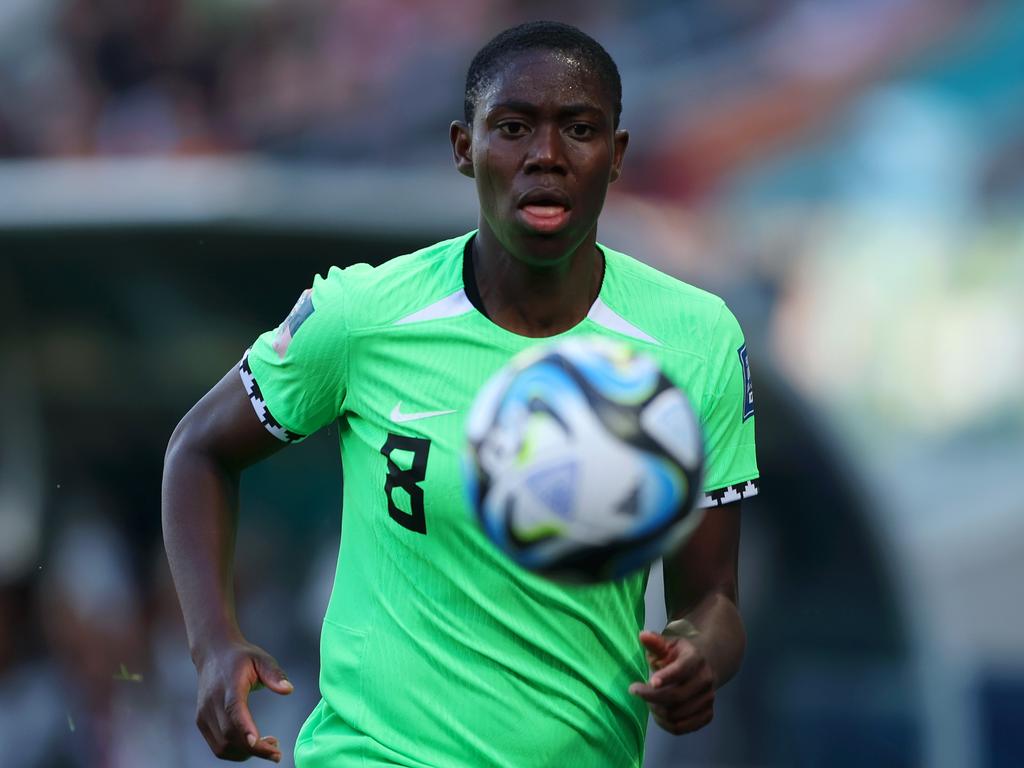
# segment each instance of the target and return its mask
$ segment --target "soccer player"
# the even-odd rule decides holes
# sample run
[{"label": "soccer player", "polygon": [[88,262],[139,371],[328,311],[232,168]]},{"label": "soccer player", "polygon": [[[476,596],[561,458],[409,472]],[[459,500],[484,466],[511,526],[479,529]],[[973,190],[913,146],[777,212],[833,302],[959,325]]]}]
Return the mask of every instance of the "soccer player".
[{"label": "soccer player", "polygon": [[[620,174],[629,134],[619,128],[622,89],[616,66],[601,45],[573,27],[540,21],[504,31],[477,53],[467,74],[464,121],[452,123],[450,136],[456,169],[476,183],[480,208],[477,230],[374,267],[358,264],[317,277],[281,326],[260,336],[233,369],[186,415],[171,438],[165,463],[163,521],[166,546],[199,678],[198,725],[216,755],[234,760],[281,757],[278,739],[261,735],[246,704],[249,692],[262,685],[282,695],[293,688],[268,652],[247,642],[234,615],[231,574],[240,470],[327,425],[338,421],[345,482],[341,545],[334,589],[322,627],[320,701],[298,735],[294,759],[301,768],[364,766],[563,767],[640,766],[649,709],[659,726],[679,735],[711,721],[715,694],[740,665],[746,639],[736,600],[741,498],[756,494],[753,405],[744,342],[737,322],[721,300],[596,243],[596,229],[608,186]],[[517,352],[553,337],[584,333],[628,340],[656,357],[699,410],[707,449],[704,520],[689,543],[665,563],[668,625],[661,634],[641,632],[646,573],[595,586],[566,588],[518,568],[485,539],[466,507],[460,477],[464,417],[481,384]]]}]

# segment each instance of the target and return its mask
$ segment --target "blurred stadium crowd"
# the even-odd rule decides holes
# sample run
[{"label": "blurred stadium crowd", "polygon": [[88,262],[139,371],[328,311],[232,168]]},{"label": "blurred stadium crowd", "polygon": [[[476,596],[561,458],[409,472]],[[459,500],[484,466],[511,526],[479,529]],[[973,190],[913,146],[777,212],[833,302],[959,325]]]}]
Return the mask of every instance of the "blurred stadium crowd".
[{"label": "blurred stadium crowd", "polygon": [[[138,5],[106,0],[7,0],[0,12],[0,156],[25,157],[266,152],[316,161],[345,160],[367,163],[445,162],[447,153],[436,132],[461,111],[460,83],[470,56],[494,31],[524,19],[543,17],[550,4],[531,2],[470,3],[458,0],[358,2],[255,0],[166,0]],[[632,150],[651,161],[632,174],[638,187],[679,192],[803,133],[869,79],[940,36],[978,2],[967,0],[872,0],[854,5],[833,0],[705,2],[595,0],[559,3],[558,13],[593,31],[615,55],[630,87],[626,95],[627,118],[645,137]],[[676,162],[663,169],[666,154]]]},{"label": "blurred stadium crowd", "polygon": [[2,88],[7,93],[0,123],[0,152],[9,156],[70,156],[125,153],[205,153],[265,150],[299,144],[313,131],[328,135],[359,112],[362,132],[373,133],[372,125],[393,123],[403,110],[384,96],[397,93],[404,80],[407,97],[434,93],[431,76],[451,65],[482,35],[491,16],[482,5],[455,1],[420,4],[402,1],[338,3],[310,0],[297,3],[169,0],[143,4],[128,4],[104,0],[72,0],[68,2],[12,2],[5,5]]},{"label": "blurred stadium crowd", "polygon": [[[902,671],[925,677],[921,703],[883,695],[868,699],[880,711],[909,706],[914,726],[882,743],[875,765],[1018,766],[997,725],[1024,708],[1024,621],[1006,615],[1024,571],[1021,495],[1010,486],[1024,454],[1024,318],[1018,298],[1024,277],[1024,7],[1015,0],[591,0],[558,4],[556,17],[579,25],[606,45],[623,70],[625,125],[633,135],[625,175],[609,202],[609,242],[731,297],[767,372],[785,382],[842,440],[874,498],[869,512],[917,645]],[[387,0],[3,0],[0,4],[0,201],[18,192],[3,180],[5,169],[28,163],[148,156],[190,157],[256,155],[291,164],[443,169],[450,165],[446,124],[462,114],[462,79],[471,54],[496,31],[519,21],[552,16],[551,3]],[[159,451],[181,409],[203,392],[194,381],[165,399],[134,436],[95,427],[105,422],[130,431],[132,423],[76,414],[79,381],[131,376],[132,359],[90,358],[105,340],[82,332],[90,320],[60,310],[61,299],[91,285],[85,271],[51,276],[47,317],[34,316],[41,266],[6,258],[0,231],[0,301],[21,313],[0,335],[6,365],[0,378],[0,763],[9,768],[215,765],[192,723],[195,680],[159,540]],[[252,640],[272,650],[299,686],[289,701],[253,700],[263,731],[289,739],[315,701],[317,635],[334,563],[340,493],[331,434],[308,453],[255,472],[247,483],[239,557],[239,612]],[[721,734],[651,751],[651,764],[820,765],[821,747],[767,733],[745,740],[727,724]],[[223,371],[237,343],[281,318],[261,313],[236,317],[230,333],[209,328],[208,370]],[[190,322],[180,307],[137,331],[128,348],[143,353]],[[780,554],[771,536],[753,534],[746,554],[755,568]],[[101,408],[146,414],[145,394],[120,392]],[[139,271],[135,321],[164,275]],[[768,615],[784,610],[754,583],[750,605]],[[836,697],[806,681],[786,689],[819,702]],[[149,372],[172,378],[173,360]],[[228,289],[210,280],[209,302]],[[961,621],[947,622],[952,600]]]}]

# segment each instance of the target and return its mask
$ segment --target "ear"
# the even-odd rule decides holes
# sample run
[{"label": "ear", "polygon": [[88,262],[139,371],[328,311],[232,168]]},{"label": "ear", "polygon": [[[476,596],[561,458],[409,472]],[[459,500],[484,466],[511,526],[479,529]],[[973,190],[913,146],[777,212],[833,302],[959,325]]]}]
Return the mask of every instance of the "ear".
[{"label": "ear", "polygon": [[617,130],[614,135],[613,158],[612,168],[609,182],[613,182],[620,178],[624,155],[629,141],[629,135],[628,131],[622,130]]},{"label": "ear", "polygon": [[456,168],[462,174],[470,178],[474,178],[474,171],[472,155],[472,127],[463,121],[453,121],[450,127],[450,139]]}]

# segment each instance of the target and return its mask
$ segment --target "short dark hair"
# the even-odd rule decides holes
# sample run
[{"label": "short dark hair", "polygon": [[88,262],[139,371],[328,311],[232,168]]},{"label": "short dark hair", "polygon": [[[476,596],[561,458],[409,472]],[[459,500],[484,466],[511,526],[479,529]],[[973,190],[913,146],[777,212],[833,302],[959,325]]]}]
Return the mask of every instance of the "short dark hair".
[{"label": "short dark hair", "polygon": [[512,27],[498,34],[476,53],[467,72],[464,101],[465,121],[471,125],[474,118],[476,102],[494,76],[499,67],[511,56],[529,50],[547,50],[570,54],[579,58],[598,75],[607,89],[614,106],[614,128],[618,128],[622,107],[622,87],[618,68],[608,52],[595,40],[574,26],[553,21],[535,21]]}]

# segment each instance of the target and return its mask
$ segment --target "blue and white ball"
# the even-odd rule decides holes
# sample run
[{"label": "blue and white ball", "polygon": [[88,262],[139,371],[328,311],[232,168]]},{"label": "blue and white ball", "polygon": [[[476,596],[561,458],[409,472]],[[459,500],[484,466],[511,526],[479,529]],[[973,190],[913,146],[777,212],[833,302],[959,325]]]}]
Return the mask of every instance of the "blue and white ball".
[{"label": "blue and white ball", "polygon": [[467,420],[466,488],[485,535],[515,562],[532,571],[560,581],[583,583],[617,579],[636,571],[681,545],[700,522],[701,510],[695,508],[701,485],[704,456],[700,427],[686,396],[666,378],[655,359],[626,345],[599,337],[576,337],[522,352],[488,381],[478,395]]}]

